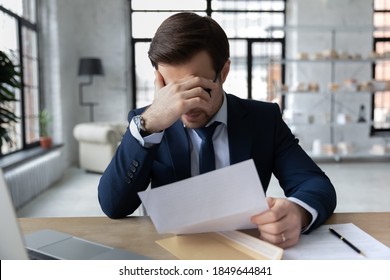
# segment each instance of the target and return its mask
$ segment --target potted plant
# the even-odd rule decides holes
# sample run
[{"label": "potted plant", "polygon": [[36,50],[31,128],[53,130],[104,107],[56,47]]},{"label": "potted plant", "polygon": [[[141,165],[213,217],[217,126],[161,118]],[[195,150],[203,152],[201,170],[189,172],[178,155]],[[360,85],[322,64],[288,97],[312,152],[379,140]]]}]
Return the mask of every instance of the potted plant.
[{"label": "potted plant", "polygon": [[50,136],[49,129],[49,124],[52,120],[52,119],[49,113],[46,109],[45,109],[41,111],[40,110],[38,118],[39,116],[40,136],[40,146],[43,148],[50,148],[52,145],[52,137]]},{"label": "potted plant", "polygon": [[21,85],[18,79],[20,76],[20,72],[16,69],[19,67],[15,65],[3,51],[0,51],[0,156],[2,153],[2,148],[4,143],[8,144],[11,148],[14,143],[13,139],[10,137],[10,133],[9,131],[12,126],[12,123],[18,122],[18,117],[14,113],[10,106],[10,102],[16,102],[14,90],[21,87]]}]

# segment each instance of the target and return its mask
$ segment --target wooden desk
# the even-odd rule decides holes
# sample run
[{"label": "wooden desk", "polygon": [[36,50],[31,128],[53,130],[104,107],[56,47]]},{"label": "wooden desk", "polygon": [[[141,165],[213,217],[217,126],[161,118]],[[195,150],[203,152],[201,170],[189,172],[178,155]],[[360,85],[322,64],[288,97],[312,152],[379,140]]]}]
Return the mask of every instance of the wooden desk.
[{"label": "wooden desk", "polygon": [[[156,259],[175,259],[177,258],[159,246],[154,241],[172,236],[168,234],[161,235],[157,233],[153,225],[148,217],[130,217],[118,220],[114,220],[104,217],[76,217],[72,218],[21,218],[19,219],[23,232],[27,233],[47,228],[64,232],[92,241],[104,244],[110,246],[124,249]],[[327,222],[328,224],[347,223],[353,223],[384,244],[390,247],[390,212],[384,212],[382,213],[335,213]]]},{"label": "wooden desk", "polygon": [[148,217],[130,217],[117,220],[113,220],[106,217],[77,217],[71,218],[65,217],[63,218],[21,218],[19,219],[23,232],[27,233],[43,229],[51,229],[63,232],[82,238],[109,246],[113,247],[120,248],[156,259],[178,259],[153,241],[172,236],[168,234],[162,235],[157,233],[152,223]]}]

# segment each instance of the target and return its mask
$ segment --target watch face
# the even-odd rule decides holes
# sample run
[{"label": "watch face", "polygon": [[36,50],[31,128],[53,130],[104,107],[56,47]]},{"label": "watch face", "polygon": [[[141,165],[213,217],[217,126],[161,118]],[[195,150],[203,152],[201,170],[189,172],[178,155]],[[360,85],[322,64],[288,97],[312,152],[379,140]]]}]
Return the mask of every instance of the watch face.
[{"label": "watch face", "polygon": [[136,126],[137,126],[138,130],[140,129],[140,116],[135,116],[133,119]]},{"label": "watch face", "polygon": [[136,126],[138,130],[138,131],[142,137],[145,137],[151,134],[147,132],[146,133],[145,126],[145,122],[141,115],[138,115],[133,117],[134,123]]},{"label": "watch face", "polygon": [[144,127],[142,117],[139,115],[138,115],[134,117],[134,122],[137,127],[139,131],[144,130]]}]

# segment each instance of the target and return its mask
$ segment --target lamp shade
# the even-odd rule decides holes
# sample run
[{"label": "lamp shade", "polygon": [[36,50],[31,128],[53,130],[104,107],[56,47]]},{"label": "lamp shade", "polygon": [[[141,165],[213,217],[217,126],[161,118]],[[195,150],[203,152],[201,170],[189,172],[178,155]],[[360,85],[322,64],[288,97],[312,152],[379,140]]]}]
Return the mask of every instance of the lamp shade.
[{"label": "lamp shade", "polygon": [[97,58],[80,58],[79,63],[79,67],[78,74],[79,76],[84,75],[104,75],[103,65],[102,64],[101,59]]}]

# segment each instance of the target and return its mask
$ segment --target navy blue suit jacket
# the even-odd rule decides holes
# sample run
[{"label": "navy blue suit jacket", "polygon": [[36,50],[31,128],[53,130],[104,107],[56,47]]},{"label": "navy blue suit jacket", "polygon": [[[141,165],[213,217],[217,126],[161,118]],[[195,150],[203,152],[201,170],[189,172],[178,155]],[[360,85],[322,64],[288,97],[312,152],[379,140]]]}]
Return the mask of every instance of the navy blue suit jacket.
[{"label": "navy blue suit jacket", "polygon": [[[296,139],[282,119],[279,107],[275,104],[257,101],[241,99],[233,95],[227,94],[229,151],[230,155],[230,163],[234,164],[252,158],[254,162],[265,192],[269,184],[272,172],[276,176],[287,197],[294,197],[306,203],[318,211],[318,217],[311,229],[315,228],[324,222],[334,211],[336,204],[336,196],[334,188],[329,179],[302,149]],[[153,188],[191,177],[190,144],[183,123],[179,120],[165,130],[161,143],[149,148],[143,148],[127,129],[114,157],[102,176],[98,188],[99,203],[106,215],[112,218],[121,218],[127,216],[137,209],[141,202],[137,193],[146,189],[150,182]],[[144,109],[137,109],[130,112],[128,117],[129,123],[134,115],[141,114]]]}]

